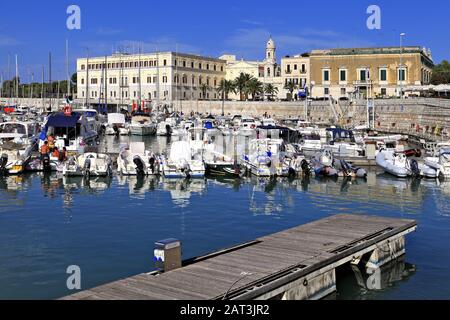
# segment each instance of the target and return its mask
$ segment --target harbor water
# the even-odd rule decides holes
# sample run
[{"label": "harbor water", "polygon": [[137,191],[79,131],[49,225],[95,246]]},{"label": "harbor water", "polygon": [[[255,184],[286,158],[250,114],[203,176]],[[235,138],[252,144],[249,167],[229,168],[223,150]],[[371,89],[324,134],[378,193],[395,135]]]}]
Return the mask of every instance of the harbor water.
[{"label": "harbor water", "polygon": [[[175,237],[183,242],[183,258],[187,259],[336,214],[344,213],[414,219],[418,220],[418,230],[407,237],[406,256],[383,268],[380,282],[376,286],[364,274],[360,278],[353,269],[338,270],[338,291],[329,299],[450,299],[450,254],[448,248],[450,241],[450,181],[399,179],[375,170],[369,170],[368,178],[354,180],[313,178],[305,179],[270,179],[250,177],[242,179],[211,178],[194,180],[171,180],[155,177],[121,177],[116,175],[112,178],[67,178],[39,173],[16,176],[0,177],[0,299],[54,299],[73,293],[67,287],[67,267],[75,265],[81,268],[81,285],[84,290],[122,278],[154,270],[153,250],[155,241]],[[109,137],[100,142],[100,149],[117,154],[121,143],[132,141],[144,141],[147,147],[156,152],[164,152],[170,143],[165,137],[120,137]]]}]

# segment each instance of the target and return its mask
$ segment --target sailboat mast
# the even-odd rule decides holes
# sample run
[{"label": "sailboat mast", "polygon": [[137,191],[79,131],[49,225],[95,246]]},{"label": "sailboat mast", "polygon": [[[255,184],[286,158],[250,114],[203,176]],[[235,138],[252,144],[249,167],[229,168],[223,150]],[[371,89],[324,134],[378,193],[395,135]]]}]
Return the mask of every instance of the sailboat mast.
[{"label": "sailboat mast", "polygon": [[67,96],[68,98],[71,94],[71,82],[69,68],[69,48],[68,39],[66,39],[66,68],[67,86]]},{"label": "sailboat mast", "polygon": [[[139,44],[139,51],[138,68],[139,73],[138,86],[139,108],[140,110],[141,108],[142,99],[141,92],[141,44]],[[142,109],[141,111],[143,111]]]},{"label": "sailboat mast", "polygon": [[105,65],[104,69],[105,75],[105,85],[104,83],[105,91],[105,107],[107,113],[108,109],[107,111],[108,107],[108,76],[107,72],[108,68],[108,60],[106,54],[105,57]]},{"label": "sailboat mast", "polygon": [[45,68],[46,67],[42,66],[42,76],[41,91],[42,107],[42,112],[44,112],[45,105],[44,90],[45,74]]},{"label": "sailboat mast", "polygon": [[89,90],[89,49],[87,49],[87,54],[86,71],[86,93],[85,106],[86,108],[88,104]]},{"label": "sailboat mast", "polygon": [[49,76],[50,94],[50,101],[49,99],[50,110],[48,111],[52,111],[52,97],[53,93],[52,80],[52,73],[51,56],[51,52],[49,52]]},{"label": "sailboat mast", "polygon": [[15,89],[16,103],[18,103],[19,93],[19,79],[18,62],[18,56],[16,53],[15,58],[16,70],[16,74]]}]

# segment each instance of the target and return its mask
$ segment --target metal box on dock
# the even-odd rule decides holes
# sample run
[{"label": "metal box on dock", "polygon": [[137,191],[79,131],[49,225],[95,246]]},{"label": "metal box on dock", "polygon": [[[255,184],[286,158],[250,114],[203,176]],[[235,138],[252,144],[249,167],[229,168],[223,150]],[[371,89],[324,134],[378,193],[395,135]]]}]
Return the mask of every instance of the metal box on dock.
[{"label": "metal box on dock", "polygon": [[166,239],[155,243],[154,258],[157,270],[162,272],[166,272],[180,268],[181,268],[182,264],[181,241],[174,239]]}]

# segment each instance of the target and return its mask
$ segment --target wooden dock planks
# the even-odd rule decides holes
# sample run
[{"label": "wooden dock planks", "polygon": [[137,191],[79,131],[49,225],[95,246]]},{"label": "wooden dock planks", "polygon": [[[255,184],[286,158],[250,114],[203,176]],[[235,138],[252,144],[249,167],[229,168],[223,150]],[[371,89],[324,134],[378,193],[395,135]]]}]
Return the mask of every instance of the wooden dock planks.
[{"label": "wooden dock planks", "polygon": [[103,285],[99,287],[77,293],[63,298],[70,300],[113,299],[121,299],[140,300],[144,299],[169,300],[177,299],[186,300],[202,300],[219,298],[229,291],[241,288],[299,265],[307,272],[311,272],[315,269],[334,262],[350,254],[353,249],[347,248],[361,248],[368,247],[375,242],[405,231],[416,226],[416,222],[412,220],[356,215],[340,214],[257,239],[256,242],[229,252],[225,251],[219,254],[172,271],[158,275],[143,274]]}]

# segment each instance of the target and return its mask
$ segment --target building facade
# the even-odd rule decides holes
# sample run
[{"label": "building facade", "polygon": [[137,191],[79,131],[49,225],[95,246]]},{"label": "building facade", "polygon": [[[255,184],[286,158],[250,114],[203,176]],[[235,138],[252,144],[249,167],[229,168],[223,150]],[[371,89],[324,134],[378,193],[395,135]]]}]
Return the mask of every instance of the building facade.
[{"label": "building facade", "polygon": [[104,103],[107,99],[108,103],[118,103],[129,104],[133,101],[137,102],[142,101],[162,103],[176,100],[219,99],[219,95],[216,90],[221,80],[225,78],[226,61],[222,60],[194,55],[170,52],[163,52],[150,54],[132,55],[119,53],[109,57],[83,58],[77,60],[78,99],[84,99],[90,103]]},{"label": "building facade", "polygon": [[[282,74],[283,90],[279,94],[279,98],[284,99],[294,99],[294,100],[299,98],[299,93],[307,94],[310,89],[310,61],[309,54],[303,54],[301,55],[296,55],[291,57],[287,56],[281,59],[281,66]],[[294,83],[296,88],[291,97],[289,91],[284,88],[288,83]]]},{"label": "building facade", "polygon": [[349,97],[363,98],[368,97],[384,97],[401,96],[405,87],[412,85],[430,85],[432,70],[434,65],[430,50],[426,50],[419,47],[389,47],[387,48],[360,48],[348,49],[314,50],[310,53],[310,84],[312,88],[312,98],[333,96],[334,98]]},{"label": "building facade", "polygon": [[[283,91],[283,85],[281,77],[281,68],[277,62],[276,51],[276,46],[274,41],[271,37],[266,43],[265,58],[261,61],[253,61],[241,59],[242,60],[237,60],[235,55],[226,54],[218,58],[226,61],[226,79],[232,81],[239,77],[240,73],[248,74],[257,79],[264,85],[271,84],[278,89],[278,95]],[[229,98],[235,100],[239,100],[239,93],[234,94],[229,94]]]}]

